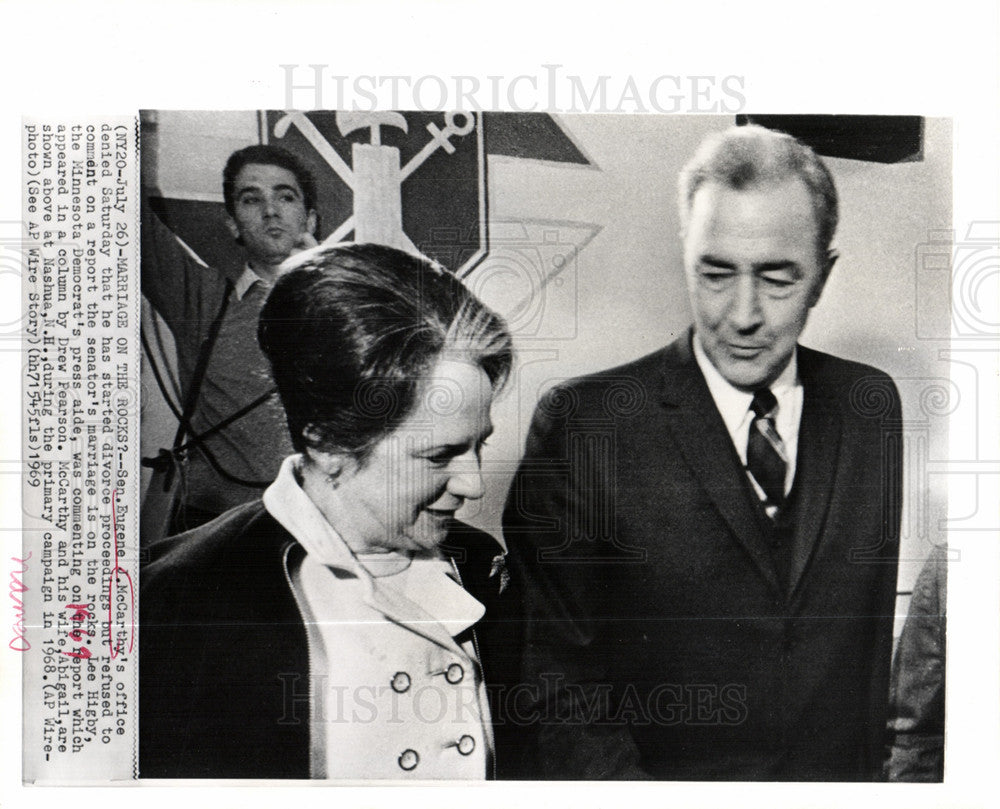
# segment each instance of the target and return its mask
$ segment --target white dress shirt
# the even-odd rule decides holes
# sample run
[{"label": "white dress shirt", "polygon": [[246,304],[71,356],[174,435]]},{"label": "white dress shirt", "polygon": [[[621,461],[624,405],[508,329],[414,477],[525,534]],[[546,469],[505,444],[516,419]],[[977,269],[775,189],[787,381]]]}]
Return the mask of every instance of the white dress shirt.
[{"label": "white dress shirt", "polygon": [[[695,332],[693,343],[695,358],[744,468],[747,466],[747,447],[750,429],[754,416],[750,406],[753,399],[752,393],[746,393],[732,386],[713,365],[701,345],[699,337]],[[799,431],[803,400],[803,389],[797,373],[797,353],[793,352],[791,359],[780,375],[769,387],[778,402],[778,407],[775,419],[775,427],[782,440],[788,461],[785,480],[785,496],[789,493],[793,484],[795,472]],[[766,500],[766,495],[748,471],[747,476],[761,500]]]}]

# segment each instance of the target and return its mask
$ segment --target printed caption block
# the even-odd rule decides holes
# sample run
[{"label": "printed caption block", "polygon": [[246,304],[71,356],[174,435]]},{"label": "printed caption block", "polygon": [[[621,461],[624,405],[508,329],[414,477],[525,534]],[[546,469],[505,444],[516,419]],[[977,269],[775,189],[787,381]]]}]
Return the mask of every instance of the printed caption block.
[{"label": "printed caption block", "polygon": [[23,119],[24,226],[27,236],[24,255],[23,500],[22,580],[24,584],[23,685],[25,782],[67,783],[131,779],[136,775],[137,673],[139,330],[136,122],[131,116],[78,121]]}]

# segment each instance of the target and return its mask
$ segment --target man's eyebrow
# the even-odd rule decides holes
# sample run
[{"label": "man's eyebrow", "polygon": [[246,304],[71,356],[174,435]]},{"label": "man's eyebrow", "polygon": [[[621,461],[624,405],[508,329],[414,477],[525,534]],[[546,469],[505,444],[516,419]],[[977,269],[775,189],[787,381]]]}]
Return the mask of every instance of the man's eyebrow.
[{"label": "man's eyebrow", "polygon": [[778,260],[780,261],[762,262],[754,265],[754,270],[758,272],[770,272],[786,270],[799,271],[799,266],[797,262],[790,260]]},{"label": "man's eyebrow", "polygon": [[736,269],[736,264],[708,254],[701,256],[699,259],[700,263],[714,268],[723,269]]},{"label": "man's eyebrow", "polygon": [[[756,272],[772,272],[784,270],[799,271],[799,264],[791,260],[777,260],[775,261],[767,261],[754,264],[752,269]],[[700,263],[714,268],[732,270],[737,269],[737,265],[732,262],[708,254],[700,257]]]},{"label": "man's eyebrow", "polygon": [[[271,187],[272,191],[289,191],[298,196],[303,196],[296,186],[288,184],[278,184]],[[264,189],[259,185],[254,184],[238,188],[236,194],[240,196],[246,193],[259,193]]]}]

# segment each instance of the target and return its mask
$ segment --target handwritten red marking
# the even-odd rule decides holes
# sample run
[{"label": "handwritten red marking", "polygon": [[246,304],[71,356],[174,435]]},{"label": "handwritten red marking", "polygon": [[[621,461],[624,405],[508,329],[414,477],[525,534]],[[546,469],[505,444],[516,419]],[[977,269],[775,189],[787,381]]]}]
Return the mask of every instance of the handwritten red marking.
[{"label": "handwritten red marking", "polygon": [[[75,611],[69,618],[75,622],[81,622],[94,617],[89,610],[89,604],[67,604],[65,608]],[[94,633],[90,631],[77,627],[68,632],[70,639],[77,643],[83,643],[83,634],[90,636]],[[89,659],[92,655],[91,651],[85,646],[81,646],[78,652],[63,652],[64,655],[79,659]]]},{"label": "handwritten red marking", "polygon": [[26,572],[27,560],[31,558],[31,551],[24,559],[11,557],[12,561],[21,564],[20,570],[12,571],[9,586],[9,597],[14,602],[15,620],[12,626],[14,636],[9,642],[9,648],[15,651],[26,652],[32,647],[24,634],[24,604],[20,594],[26,592],[28,589],[20,578]]},{"label": "handwritten red marking", "polygon": [[116,500],[118,489],[113,489],[111,494],[114,543],[114,554],[115,564],[111,571],[108,594],[109,598],[108,621],[109,633],[108,642],[111,658],[115,659],[121,652],[118,644],[114,640],[114,623],[112,618],[118,574],[124,576],[127,581],[130,600],[130,621],[128,650],[130,654],[133,648],[135,628],[135,601],[134,586],[130,575],[127,570],[118,566],[118,533]]}]

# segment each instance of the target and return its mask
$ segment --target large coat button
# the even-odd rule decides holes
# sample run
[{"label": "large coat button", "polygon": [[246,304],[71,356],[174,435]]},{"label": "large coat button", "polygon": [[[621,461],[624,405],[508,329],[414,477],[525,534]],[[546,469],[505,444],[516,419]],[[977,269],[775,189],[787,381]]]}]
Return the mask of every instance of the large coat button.
[{"label": "large coat button", "polygon": [[394,691],[398,693],[405,693],[411,686],[411,679],[408,673],[404,672],[396,672],[391,681],[391,686]]},{"label": "large coat button", "polygon": [[400,754],[398,761],[400,768],[406,771],[410,771],[416,768],[419,762],[419,755],[415,750],[407,749]]},{"label": "large coat button", "polygon": [[457,662],[449,665],[446,670],[445,677],[448,683],[455,684],[461,682],[464,677],[464,668]]},{"label": "large coat button", "polygon": [[476,744],[475,739],[471,736],[466,734],[466,735],[461,736],[456,745],[459,753],[464,756],[471,755],[475,749]]}]

